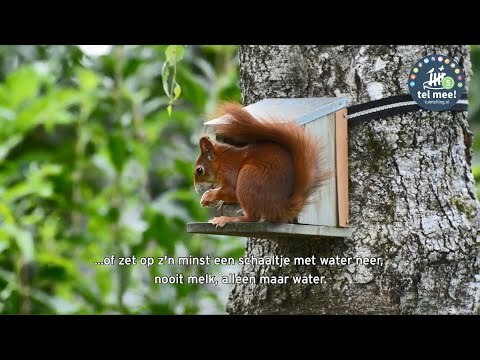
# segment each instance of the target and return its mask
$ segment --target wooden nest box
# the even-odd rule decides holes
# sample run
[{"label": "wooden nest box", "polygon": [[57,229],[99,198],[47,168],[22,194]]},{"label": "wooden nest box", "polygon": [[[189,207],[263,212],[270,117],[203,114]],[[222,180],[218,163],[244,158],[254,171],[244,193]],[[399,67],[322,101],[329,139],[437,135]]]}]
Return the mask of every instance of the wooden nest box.
[{"label": "wooden nest box", "polygon": [[[322,97],[320,98],[287,98],[265,99],[244,108],[256,118],[274,118],[280,120],[294,120],[320,141],[324,150],[324,161],[334,174],[325,185],[313,195],[311,204],[306,206],[299,216],[297,224],[247,223],[231,223],[222,228],[217,228],[209,223],[188,223],[187,232],[246,236],[270,238],[283,237],[350,237],[352,232],[348,225],[349,208],[348,201],[348,130],[346,114],[347,99],[338,97]],[[241,208],[237,205],[224,205],[216,211],[215,216],[234,216]],[[221,117],[204,123],[206,133],[218,141],[223,141],[215,136],[215,124],[225,121]]]}]

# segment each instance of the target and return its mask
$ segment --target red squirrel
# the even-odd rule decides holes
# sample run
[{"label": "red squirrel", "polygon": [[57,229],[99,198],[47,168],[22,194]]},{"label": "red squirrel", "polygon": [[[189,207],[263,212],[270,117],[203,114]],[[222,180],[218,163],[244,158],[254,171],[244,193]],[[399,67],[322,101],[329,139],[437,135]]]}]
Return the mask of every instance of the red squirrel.
[{"label": "red squirrel", "polygon": [[200,139],[199,144],[201,152],[195,164],[194,176],[195,190],[199,193],[206,190],[200,201],[201,207],[210,206],[215,202],[240,204],[243,211],[243,216],[228,217],[222,216],[213,218],[208,222],[219,227],[231,222],[260,222],[289,223],[294,222],[312,194],[328,179],[330,173],[319,159],[321,145],[294,122],[280,122],[273,119],[256,119],[239,104],[227,103],[220,110],[227,122],[215,125],[216,133],[231,144],[211,141],[206,135]]}]

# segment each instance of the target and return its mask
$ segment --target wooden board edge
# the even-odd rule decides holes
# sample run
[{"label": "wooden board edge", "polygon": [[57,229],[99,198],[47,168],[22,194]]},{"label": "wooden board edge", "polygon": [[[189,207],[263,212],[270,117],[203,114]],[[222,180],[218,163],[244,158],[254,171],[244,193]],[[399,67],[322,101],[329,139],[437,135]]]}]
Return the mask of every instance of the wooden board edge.
[{"label": "wooden board edge", "polygon": [[333,226],[303,225],[305,224],[276,224],[264,222],[244,222],[227,224],[222,228],[218,228],[211,224],[207,223],[187,223],[187,233],[196,233],[216,235],[240,236],[260,238],[280,238],[278,237],[292,238],[350,238],[353,233],[353,228],[341,228]]},{"label": "wooden board edge", "polygon": [[337,198],[338,226],[340,227],[348,227],[349,217],[348,167],[348,125],[346,115],[347,111],[345,108],[335,112],[335,121],[336,155]]}]

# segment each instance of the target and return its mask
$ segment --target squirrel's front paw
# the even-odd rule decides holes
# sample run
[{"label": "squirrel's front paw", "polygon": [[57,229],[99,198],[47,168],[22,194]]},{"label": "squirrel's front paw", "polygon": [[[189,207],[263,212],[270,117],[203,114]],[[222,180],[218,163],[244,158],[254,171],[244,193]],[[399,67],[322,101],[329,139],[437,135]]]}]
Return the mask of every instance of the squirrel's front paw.
[{"label": "squirrel's front paw", "polygon": [[209,190],[203,194],[201,199],[200,202],[201,206],[203,207],[210,206],[215,202],[214,193],[210,190]]},{"label": "squirrel's front paw", "polygon": [[231,218],[229,218],[225,216],[221,216],[219,217],[215,217],[209,220],[208,223],[215,225],[217,227],[224,227],[226,223],[228,223],[230,219]]}]

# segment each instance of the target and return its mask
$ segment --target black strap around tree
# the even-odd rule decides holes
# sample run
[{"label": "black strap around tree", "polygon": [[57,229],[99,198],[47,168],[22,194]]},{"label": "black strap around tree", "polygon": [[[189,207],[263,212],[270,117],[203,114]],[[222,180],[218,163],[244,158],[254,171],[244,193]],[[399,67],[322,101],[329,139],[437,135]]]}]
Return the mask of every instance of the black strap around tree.
[{"label": "black strap around tree", "polygon": [[[424,110],[412,98],[410,94],[404,95],[394,96],[347,107],[347,115],[349,127],[371,120],[389,116]],[[462,112],[468,110],[468,93],[463,93],[459,101],[451,108],[444,111],[457,111]]]}]

